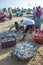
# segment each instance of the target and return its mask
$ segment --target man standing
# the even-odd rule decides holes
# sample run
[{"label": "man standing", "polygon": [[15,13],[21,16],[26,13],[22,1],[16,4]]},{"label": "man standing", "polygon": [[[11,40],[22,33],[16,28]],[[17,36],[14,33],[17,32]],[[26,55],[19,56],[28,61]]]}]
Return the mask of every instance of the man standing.
[{"label": "man standing", "polygon": [[12,20],[12,11],[11,7],[9,8],[8,9],[9,15],[9,19]]},{"label": "man standing", "polygon": [[36,10],[34,6],[33,9],[33,20],[35,20]]},{"label": "man standing", "polygon": [[39,29],[40,31],[41,27],[41,10],[40,6],[38,6],[35,19],[35,23],[36,29]]}]

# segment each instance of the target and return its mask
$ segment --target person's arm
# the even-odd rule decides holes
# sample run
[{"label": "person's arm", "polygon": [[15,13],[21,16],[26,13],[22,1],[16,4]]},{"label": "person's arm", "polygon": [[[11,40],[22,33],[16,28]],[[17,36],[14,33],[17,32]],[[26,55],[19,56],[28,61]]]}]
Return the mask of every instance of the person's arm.
[{"label": "person's arm", "polygon": [[21,27],[19,23],[18,26],[19,29]]},{"label": "person's arm", "polygon": [[12,28],[16,26],[14,25],[10,27],[9,31],[11,31]]}]

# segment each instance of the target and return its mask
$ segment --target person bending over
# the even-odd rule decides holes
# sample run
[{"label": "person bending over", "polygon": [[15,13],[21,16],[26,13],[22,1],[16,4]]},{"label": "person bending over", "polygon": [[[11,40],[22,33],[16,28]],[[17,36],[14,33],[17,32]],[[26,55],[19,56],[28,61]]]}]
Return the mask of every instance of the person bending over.
[{"label": "person bending over", "polygon": [[11,30],[14,26],[16,31],[22,30],[21,31],[25,30],[23,29],[25,28],[18,23],[16,21],[13,26],[10,26],[12,27],[8,30],[11,31]]},{"label": "person bending over", "polygon": [[[24,36],[25,38],[25,32],[26,34],[29,30],[32,34],[32,31],[36,30],[35,29],[35,21],[31,19],[25,19],[27,20],[22,20],[21,26],[22,24],[22,26],[26,25],[26,27],[24,31],[23,30]],[[24,39],[24,38],[23,37],[23,39]]]},{"label": "person bending over", "polygon": [[11,29],[10,27],[9,32],[14,26],[17,32],[18,31],[20,27],[20,26],[16,21],[12,27],[11,25]]}]

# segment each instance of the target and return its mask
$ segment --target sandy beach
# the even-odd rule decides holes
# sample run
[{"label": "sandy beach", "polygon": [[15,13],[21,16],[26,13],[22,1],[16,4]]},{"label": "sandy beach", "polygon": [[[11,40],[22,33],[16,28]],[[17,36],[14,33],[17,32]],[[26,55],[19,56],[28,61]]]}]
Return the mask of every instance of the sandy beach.
[{"label": "sandy beach", "polygon": [[[13,48],[2,49],[0,45],[0,65],[43,65],[43,45],[40,45],[37,50],[34,56],[33,55],[33,59],[32,57],[31,59],[27,61],[26,59],[26,61],[22,61],[15,58],[13,58],[11,57],[11,53]],[[15,17],[11,20],[8,19],[8,21],[2,22],[0,22],[0,32],[6,31],[10,30],[9,29],[12,25],[12,23],[13,25],[15,21],[19,21],[23,19],[27,19],[29,17]],[[41,29],[43,29],[43,22],[41,22]]]}]

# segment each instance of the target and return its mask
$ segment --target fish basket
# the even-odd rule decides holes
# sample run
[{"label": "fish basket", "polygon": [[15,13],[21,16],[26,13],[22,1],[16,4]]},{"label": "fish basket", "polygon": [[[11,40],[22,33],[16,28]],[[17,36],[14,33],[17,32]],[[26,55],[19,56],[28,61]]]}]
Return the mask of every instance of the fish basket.
[{"label": "fish basket", "polygon": [[15,57],[22,60],[28,60],[33,57],[36,50],[36,46],[31,43],[30,41],[30,43],[24,42],[26,43],[23,42],[19,44],[16,44],[14,48],[13,49],[12,53],[11,54],[12,57]]},{"label": "fish basket", "polygon": [[1,43],[2,49],[11,47],[15,46],[16,42],[16,40],[14,36],[11,36],[7,37],[2,37],[1,39]]},{"label": "fish basket", "polygon": [[[35,35],[34,38],[35,42],[39,44],[43,44],[43,30],[39,31],[36,31]],[[38,35],[36,35],[37,34],[38,32]]]}]

